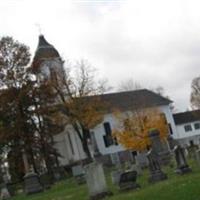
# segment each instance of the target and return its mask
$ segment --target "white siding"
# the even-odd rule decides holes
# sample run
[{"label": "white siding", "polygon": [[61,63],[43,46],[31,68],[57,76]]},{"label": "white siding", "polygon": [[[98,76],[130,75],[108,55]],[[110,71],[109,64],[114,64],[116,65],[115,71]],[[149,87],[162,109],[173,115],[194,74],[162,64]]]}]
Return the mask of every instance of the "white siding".
[{"label": "white siding", "polygon": [[173,135],[172,135],[174,139],[177,139],[178,137],[177,129],[175,124],[172,112],[170,108],[171,107],[167,105],[165,106],[161,106],[159,107],[160,111],[164,113],[166,117],[167,122],[171,124],[172,132],[173,130]]},{"label": "white siding", "polygon": [[[64,132],[59,134],[54,137],[55,141],[57,141],[56,147],[57,147],[63,157],[64,158],[60,158],[60,161],[62,165],[66,165],[73,161],[77,161],[86,158],[84,151],[83,151],[81,142],[77,135],[74,131],[73,128],[68,126],[69,127],[66,127]],[[104,119],[101,124],[98,125],[93,129],[90,131],[94,132],[97,145],[99,150],[102,155],[111,154],[125,150],[120,144],[116,145],[114,144],[108,147],[105,146],[103,136],[106,134],[104,129],[104,125],[102,125],[106,122],[109,122],[112,130],[118,127],[117,121],[114,115],[112,114],[105,114]],[[167,122],[170,123],[173,131],[173,137],[176,138],[178,137],[174,121],[170,108],[167,104],[166,106],[160,106],[159,108],[161,112],[165,114]],[[70,142],[67,134],[70,134],[71,142],[73,146],[74,154],[72,151]]]},{"label": "white siding", "polygon": [[[102,123],[97,126],[92,130],[95,134],[95,139],[96,139],[99,150],[103,155],[108,154],[110,154],[118,152],[125,150],[120,144],[118,145],[112,145],[106,148],[104,142],[103,137],[105,134],[105,132],[103,124],[105,122],[109,122],[112,129],[116,128],[117,127],[117,123],[115,119],[115,115],[114,117],[113,114],[107,114],[106,116],[105,114],[104,120]],[[173,137],[176,138],[177,138],[177,133],[176,128],[171,110],[169,106],[168,105],[164,106],[160,106],[159,109],[163,114],[164,112],[167,122],[171,124],[172,129],[173,133]]]},{"label": "white siding", "polygon": [[[178,139],[181,139],[194,136],[200,135],[200,129],[197,129],[197,131],[194,127],[195,122],[196,123],[200,123],[200,121],[196,121],[192,122],[179,125],[177,125],[177,131],[179,135]],[[185,125],[191,125],[192,129],[192,131],[190,131],[186,132],[184,128]]]},{"label": "white siding", "polygon": [[74,131],[72,127],[67,126],[63,132],[54,136],[55,148],[57,148],[62,157],[59,158],[60,164],[62,165],[66,165],[83,159],[86,158],[85,154],[83,150],[81,142],[77,135]]}]

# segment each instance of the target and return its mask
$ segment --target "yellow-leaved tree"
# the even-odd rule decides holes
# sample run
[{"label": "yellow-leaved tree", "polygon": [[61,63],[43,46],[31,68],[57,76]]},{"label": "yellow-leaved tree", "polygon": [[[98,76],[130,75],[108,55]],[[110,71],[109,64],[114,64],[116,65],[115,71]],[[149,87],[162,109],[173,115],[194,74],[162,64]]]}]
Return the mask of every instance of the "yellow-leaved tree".
[{"label": "yellow-leaved tree", "polygon": [[115,114],[117,122],[119,123],[115,123],[118,124],[113,132],[113,137],[117,138],[117,141],[123,146],[127,149],[141,151],[147,149],[151,144],[151,142],[148,136],[149,132],[154,129],[156,129],[160,132],[160,136],[161,140],[165,140],[167,137],[169,132],[168,127],[168,125],[164,114],[159,111],[161,110],[154,108],[148,108],[144,109],[140,108],[142,109],[138,109],[128,112],[124,114],[120,114],[119,112]]}]

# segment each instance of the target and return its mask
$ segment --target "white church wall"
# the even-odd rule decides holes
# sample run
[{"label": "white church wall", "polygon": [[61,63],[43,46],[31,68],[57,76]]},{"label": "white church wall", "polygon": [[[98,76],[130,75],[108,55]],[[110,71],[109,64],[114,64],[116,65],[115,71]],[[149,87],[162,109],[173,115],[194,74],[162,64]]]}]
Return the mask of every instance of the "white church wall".
[{"label": "white church wall", "polygon": [[64,166],[83,159],[87,157],[86,156],[83,150],[82,145],[80,140],[75,132],[72,127],[68,126],[66,126],[64,131],[54,136],[55,147],[61,155],[61,157],[59,157],[60,164]]},{"label": "white church wall", "polygon": [[159,108],[161,112],[165,114],[166,119],[168,123],[168,125],[169,123],[172,129],[172,133],[173,133],[172,135],[174,139],[177,139],[178,137],[177,129],[175,124],[172,112],[169,105],[163,105],[165,106],[160,106]]},{"label": "white church wall", "polygon": [[[74,131],[72,127],[68,126],[65,129],[65,131],[55,136],[54,138],[57,142],[56,146],[63,157],[59,159],[62,165],[66,165],[73,161],[77,161],[86,158],[86,156],[83,150],[81,142],[77,135]],[[112,130],[118,127],[119,127],[118,123],[115,116],[114,115],[110,113],[111,114],[106,114],[103,121],[93,129],[90,131],[94,133],[94,134],[97,145],[99,150],[102,155],[114,154],[115,153],[120,152],[125,150],[123,146],[119,144],[115,144],[115,143],[111,145],[106,147],[104,140],[104,137],[106,134],[104,126],[104,123],[109,123]],[[172,114],[169,106],[165,105],[167,106],[161,106],[159,107],[160,111],[164,113],[168,124],[169,123],[170,123],[172,128],[174,138],[177,138],[177,133],[176,128]]]},{"label": "white church wall", "polygon": [[[96,139],[99,150],[103,155],[110,154],[111,154],[125,150],[123,146],[119,144],[117,145],[114,144],[107,147],[105,145],[103,137],[106,133],[105,132],[103,124],[108,121],[112,129],[119,127],[117,123],[118,123],[114,115],[112,114],[106,114],[102,123],[97,126],[92,130],[95,134],[95,139]],[[158,107],[159,110],[163,113],[164,113],[168,124],[170,124],[172,129],[174,139],[175,138],[177,137],[177,132],[176,128],[172,114],[171,110],[168,104],[167,106],[162,106]]]}]

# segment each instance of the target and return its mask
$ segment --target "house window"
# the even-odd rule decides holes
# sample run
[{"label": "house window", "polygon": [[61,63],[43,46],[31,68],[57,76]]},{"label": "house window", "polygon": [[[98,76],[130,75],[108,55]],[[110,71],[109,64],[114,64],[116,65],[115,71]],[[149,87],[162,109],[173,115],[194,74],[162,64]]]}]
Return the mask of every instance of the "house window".
[{"label": "house window", "polygon": [[103,136],[105,147],[109,147],[109,146],[113,145],[114,141],[113,143],[113,139],[112,136],[106,135]]},{"label": "house window", "polygon": [[104,124],[104,128],[106,135],[112,135],[112,132],[111,127],[109,122],[105,122]]},{"label": "house window", "polygon": [[116,139],[112,137],[112,130],[109,122],[106,122],[102,125],[104,126],[105,134],[103,137],[104,143],[106,148],[107,147],[108,147],[115,144],[116,145],[118,144]]},{"label": "house window", "polygon": [[193,131],[192,130],[192,126],[190,125],[186,125],[184,126],[185,132]]},{"label": "house window", "polygon": [[195,122],[194,127],[196,130],[199,129],[200,129],[200,123],[196,123]]}]

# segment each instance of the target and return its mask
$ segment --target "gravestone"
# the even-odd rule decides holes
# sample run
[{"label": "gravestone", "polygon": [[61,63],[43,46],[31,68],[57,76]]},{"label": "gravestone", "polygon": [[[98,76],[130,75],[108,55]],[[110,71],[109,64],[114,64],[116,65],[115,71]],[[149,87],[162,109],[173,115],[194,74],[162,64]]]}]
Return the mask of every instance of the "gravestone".
[{"label": "gravestone", "polygon": [[137,172],[135,171],[127,171],[123,173],[122,172],[120,176],[119,185],[120,191],[124,191],[134,189],[140,188],[140,185],[136,183],[137,177]]},{"label": "gravestone", "polygon": [[53,173],[53,177],[55,181],[59,181],[66,178],[66,173],[63,167],[56,166],[58,167],[55,167],[52,169]]},{"label": "gravestone", "polygon": [[112,195],[112,193],[108,190],[104,173],[103,169],[102,164],[96,162],[92,162],[94,163],[91,163],[86,166],[85,165],[86,176],[87,188],[88,186],[90,200],[96,200],[104,198],[104,197]]},{"label": "gravestone", "polygon": [[150,173],[149,182],[152,183],[160,181],[167,179],[167,175],[161,170],[161,168],[160,164],[158,160],[158,156],[156,152],[152,150],[150,150],[147,154],[147,155],[149,162],[149,167]]},{"label": "gravestone", "polygon": [[109,156],[111,156],[111,161],[113,165],[120,168],[121,166],[121,164],[118,152],[114,153],[113,153]]},{"label": "gravestone", "polygon": [[120,180],[120,178],[122,171],[118,170],[114,170],[116,171],[112,171],[111,174],[112,183],[115,185],[118,185]]},{"label": "gravestone", "polygon": [[25,193],[28,194],[32,194],[37,193],[43,191],[43,188],[40,182],[39,177],[35,172],[31,171],[24,176],[24,181]]},{"label": "gravestone", "polygon": [[188,150],[189,158],[195,159],[196,157],[196,151],[198,148],[197,144],[196,146],[191,140],[190,145],[187,149]]},{"label": "gravestone", "polygon": [[48,173],[47,172],[40,175],[40,182],[42,185],[44,189],[50,189],[52,184],[53,184],[52,177],[49,173]]},{"label": "gravestone", "polygon": [[136,171],[137,173],[137,175],[142,175],[142,170],[140,166],[136,163],[137,164],[132,164],[131,169],[130,167],[130,171]]},{"label": "gravestone", "polygon": [[6,184],[1,184],[1,192],[0,199],[2,200],[6,200],[10,198],[11,196],[7,187]]},{"label": "gravestone", "polygon": [[187,163],[185,155],[184,150],[180,145],[176,145],[174,149],[175,157],[177,165],[176,173],[181,175],[187,173],[188,173],[192,171],[188,164]]},{"label": "gravestone", "polygon": [[149,162],[148,161],[147,154],[145,153],[140,152],[140,154],[139,152],[135,158],[136,159],[136,163],[139,167],[140,165],[140,169],[141,167],[142,169],[148,167]]},{"label": "gravestone", "polygon": [[78,184],[82,184],[86,183],[85,175],[85,171],[83,167],[81,166],[83,165],[75,165],[77,166],[73,166],[72,169],[72,173],[76,180]]},{"label": "gravestone", "polygon": [[170,134],[167,139],[169,146],[169,147],[172,152],[174,148],[177,144],[177,140],[176,142],[174,139]]},{"label": "gravestone", "polygon": [[157,152],[157,159],[160,164],[163,165],[169,164],[171,159],[171,155],[169,149],[169,148],[166,142],[165,143],[161,141],[160,136],[160,132],[156,129],[154,129],[149,132],[149,136],[151,143],[151,147],[153,150],[153,151]]},{"label": "gravestone", "polygon": [[199,166],[200,164],[200,149],[197,149],[196,152],[196,160]]}]

